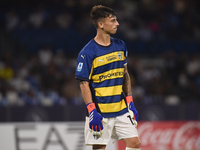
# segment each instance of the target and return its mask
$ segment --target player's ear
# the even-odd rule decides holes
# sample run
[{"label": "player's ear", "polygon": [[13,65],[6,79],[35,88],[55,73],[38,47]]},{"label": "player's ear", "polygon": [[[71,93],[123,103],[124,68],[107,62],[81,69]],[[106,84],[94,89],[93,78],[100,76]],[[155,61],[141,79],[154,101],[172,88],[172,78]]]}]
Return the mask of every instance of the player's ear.
[{"label": "player's ear", "polygon": [[105,18],[100,18],[98,21],[98,26],[101,30],[102,29],[104,28],[104,24]]},{"label": "player's ear", "polygon": [[99,28],[103,29],[103,23],[104,22],[100,21],[98,23]]}]

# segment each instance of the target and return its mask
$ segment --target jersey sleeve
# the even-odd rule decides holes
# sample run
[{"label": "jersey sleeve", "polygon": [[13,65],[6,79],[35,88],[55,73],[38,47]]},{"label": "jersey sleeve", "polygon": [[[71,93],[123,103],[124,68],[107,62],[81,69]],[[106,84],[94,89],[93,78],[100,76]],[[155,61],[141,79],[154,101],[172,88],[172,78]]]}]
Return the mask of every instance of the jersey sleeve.
[{"label": "jersey sleeve", "polygon": [[79,80],[89,81],[90,79],[90,77],[92,73],[93,69],[92,70],[93,55],[92,50],[90,53],[88,49],[84,49],[82,50],[81,50],[78,56],[77,61],[77,65],[75,74],[75,78]]},{"label": "jersey sleeve", "polygon": [[124,61],[124,65],[128,64],[127,63],[128,51],[125,43],[123,41],[124,47],[124,55],[125,57]]}]

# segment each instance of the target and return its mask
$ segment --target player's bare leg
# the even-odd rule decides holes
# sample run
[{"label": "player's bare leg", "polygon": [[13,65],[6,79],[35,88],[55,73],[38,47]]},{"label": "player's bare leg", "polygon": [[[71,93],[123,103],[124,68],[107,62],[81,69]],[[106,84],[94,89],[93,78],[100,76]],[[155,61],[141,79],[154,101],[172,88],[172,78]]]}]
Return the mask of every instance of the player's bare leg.
[{"label": "player's bare leg", "polygon": [[107,145],[93,145],[93,150],[105,150],[106,146]]},{"label": "player's bare leg", "polygon": [[141,143],[138,137],[135,137],[131,138],[127,138],[122,140],[125,142],[127,148],[125,149],[128,150],[139,150],[141,145]]}]

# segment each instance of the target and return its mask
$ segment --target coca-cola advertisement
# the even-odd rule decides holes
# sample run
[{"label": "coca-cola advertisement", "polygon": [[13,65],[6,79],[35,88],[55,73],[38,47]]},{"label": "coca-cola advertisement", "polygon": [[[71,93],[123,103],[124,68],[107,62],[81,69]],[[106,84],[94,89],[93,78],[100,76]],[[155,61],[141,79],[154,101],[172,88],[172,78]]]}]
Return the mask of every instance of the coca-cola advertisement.
[{"label": "coca-cola advertisement", "polygon": [[[138,127],[139,137],[141,141],[142,145],[141,146],[141,150],[200,150],[200,121],[170,121],[166,122],[139,122]],[[120,150],[124,150],[125,146],[121,140],[118,144]]]}]

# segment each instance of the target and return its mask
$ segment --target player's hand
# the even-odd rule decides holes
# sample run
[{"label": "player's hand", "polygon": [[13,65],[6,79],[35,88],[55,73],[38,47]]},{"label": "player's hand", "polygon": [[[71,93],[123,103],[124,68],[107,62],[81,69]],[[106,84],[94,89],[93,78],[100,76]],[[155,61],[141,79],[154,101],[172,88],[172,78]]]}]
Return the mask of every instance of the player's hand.
[{"label": "player's hand", "polygon": [[127,95],[126,100],[128,107],[129,112],[131,116],[132,119],[133,117],[135,121],[136,120],[138,122],[139,115],[134,105],[132,96],[128,96]]},{"label": "player's hand", "polygon": [[94,103],[93,102],[86,105],[89,113],[89,127],[93,133],[93,135],[101,136],[103,133],[103,123],[102,125],[103,118],[97,111]]}]

